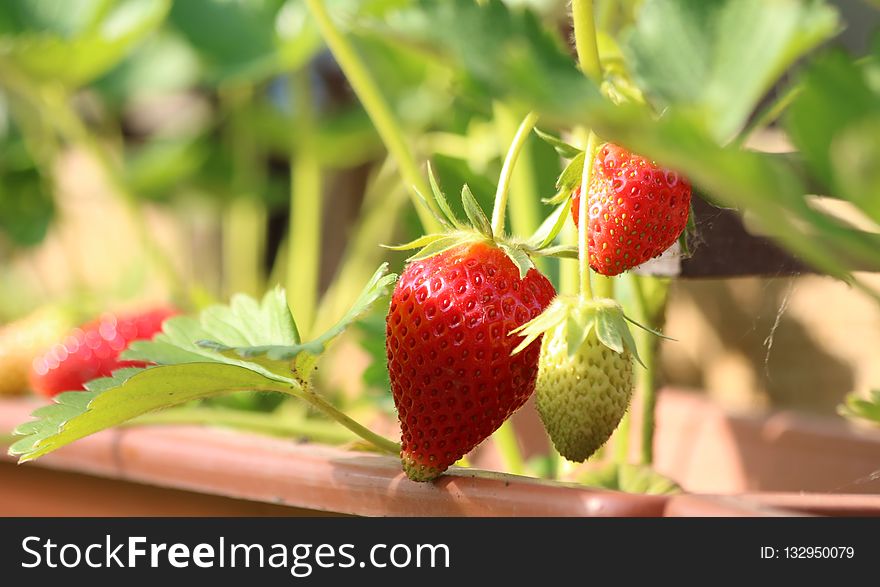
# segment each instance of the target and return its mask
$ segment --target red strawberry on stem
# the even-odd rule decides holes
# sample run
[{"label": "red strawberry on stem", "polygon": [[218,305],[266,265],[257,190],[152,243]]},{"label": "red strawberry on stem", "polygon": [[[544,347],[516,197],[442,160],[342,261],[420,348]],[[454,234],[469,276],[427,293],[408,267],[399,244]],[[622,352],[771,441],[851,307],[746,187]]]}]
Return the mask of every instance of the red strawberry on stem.
[{"label": "red strawberry on stem", "polygon": [[490,435],[529,398],[535,387],[540,346],[539,340],[514,357],[510,354],[522,338],[509,336],[509,332],[539,315],[556,294],[549,280],[532,267],[524,277],[504,251],[490,242],[478,241],[459,245],[433,256],[409,264],[397,282],[387,319],[386,345],[391,386],[402,430],[402,460],[405,473],[413,480],[432,480]]},{"label": "red strawberry on stem", "polygon": [[[661,254],[675,242],[686,227],[690,208],[691,186],[687,180],[675,172],[611,143],[606,143],[599,148],[594,159],[588,199],[589,237],[588,244],[590,265],[597,273],[612,276],[637,266]],[[582,190],[578,187],[573,196],[571,209],[577,226]]]},{"label": "red strawberry on stem", "polygon": [[50,398],[64,391],[83,390],[86,383],[96,378],[109,376],[114,370],[125,367],[144,367],[144,363],[132,361],[119,361],[119,355],[132,341],[151,338],[160,331],[164,320],[176,314],[176,310],[166,307],[140,313],[121,315],[107,314],[74,330],[62,341],[56,344],[43,355],[34,360],[30,380],[32,389],[42,395]]}]

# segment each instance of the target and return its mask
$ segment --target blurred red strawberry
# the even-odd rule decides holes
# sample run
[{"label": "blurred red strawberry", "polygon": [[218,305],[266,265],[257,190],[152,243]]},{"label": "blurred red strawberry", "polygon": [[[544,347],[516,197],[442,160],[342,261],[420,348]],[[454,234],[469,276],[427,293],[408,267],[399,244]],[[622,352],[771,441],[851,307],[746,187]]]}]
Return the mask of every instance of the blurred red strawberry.
[{"label": "blurred red strawberry", "polygon": [[119,361],[119,355],[133,341],[151,338],[160,331],[164,320],[178,313],[174,308],[160,307],[149,311],[123,315],[107,314],[74,330],[62,341],[34,360],[30,378],[31,387],[35,392],[50,398],[64,391],[83,390],[86,383],[96,378],[109,376],[114,370],[124,367],[144,367],[145,363],[130,361]]}]

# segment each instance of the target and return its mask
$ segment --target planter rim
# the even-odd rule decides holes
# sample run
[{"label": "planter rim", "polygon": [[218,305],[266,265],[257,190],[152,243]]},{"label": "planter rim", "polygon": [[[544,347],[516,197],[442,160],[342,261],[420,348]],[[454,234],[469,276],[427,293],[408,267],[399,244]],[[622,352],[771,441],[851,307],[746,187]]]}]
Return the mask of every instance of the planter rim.
[{"label": "planter rim", "polygon": [[[880,515],[880,495],[819,493],[751,492],[729,495],[687,493],[673,496],[636,495],[489,471],[455,468],[433,483],[413,483],[403,475],[397,458],[315,444],[308,444],[225,429],[196,426],[151,426],[111,429],[83,439],[26,466],[38,466],[220,496],[328,512],[372,516],[616,516],[639,517],[674,516]],[[0,430],[9,430],[27,419],[35,407],[43,404],[32,398],[0,399]]]},{"label": "planter rim", "polygon": [[[299,444],[286,440],[209,427],[154,425],[107,430],[85,438],[24,466],[41,466],[88,473],[101,476],[236,498],[347,514],[373,516],[627,516],[651,517],[662,516],[668,497],[636,495],[480,470],[454,468],[433,483],[413,483],[404,476],[397,458],[315,444]],[[38,403],[27,398],[0,401],[0,429],[9,429],[26,420]]]}]

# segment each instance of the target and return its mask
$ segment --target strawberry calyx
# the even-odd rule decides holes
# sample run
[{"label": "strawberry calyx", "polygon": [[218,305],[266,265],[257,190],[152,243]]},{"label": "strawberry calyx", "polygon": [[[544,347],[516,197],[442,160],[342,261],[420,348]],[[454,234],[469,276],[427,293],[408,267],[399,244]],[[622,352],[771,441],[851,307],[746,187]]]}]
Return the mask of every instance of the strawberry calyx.
[{"label": "strawberry calyx", "polygon": [[566,329],[567,351],[570,357],[575,355],[594,329],[598,339],[606,347],[619,354],[629,353],[643,366],[635,341],[627,323],[637,326],[659,337],[669,338],[640,324],[627,316],[618,302],[608,298],[587,299],[581,296],[569,295],[558,295],[544,311],[534,319],[511,331],[508,335],[518,335],[523,337],[520,343],[511,353],[515,354],[521,351],[544,334],[553,331],[561,326]]},{"label": "strawberry calyx", "polygon": [[519,270],[520,278],[524,278],[530,269],[535,268],[533,257],[548,257],[577,258],[577,248],[568,246],[553,245],[554,240],[562,228],[569,212],[571,204],[568,200],[552,212],[531,237],[524,239],[504,234],[495,234],[488,218],[479,205],[467,184],[462,187],[461,198],[467,221],[462,220],[454,213],[429,164],[428,171],[433,200],[441,214],[436,213],[422,193],[418,195],[443,228],[443,232],[425,235],[405,244],[392,246],[382,245],[387,249],[399,251],[418,249],[407,261],[418,261],[437,255],[458,246],[483,242],[501,249]]}]

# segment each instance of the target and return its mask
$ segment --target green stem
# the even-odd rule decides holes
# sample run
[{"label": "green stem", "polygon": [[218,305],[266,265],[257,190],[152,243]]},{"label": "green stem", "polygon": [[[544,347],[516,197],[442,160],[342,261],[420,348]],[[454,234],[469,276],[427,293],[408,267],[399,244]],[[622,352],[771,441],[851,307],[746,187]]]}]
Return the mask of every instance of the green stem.
[{"label": "green stem", "polygon": [[597,10],[597,28],[608,33],[612,33],[616,27],[616,23],[619,6],[619,0],[600,0]]},{"label": "green stem", "polygon": [[245,293],[252,296],[259,295],[263,288],[263,263],[266,229],[266,208],[250,195],[238,194],[233,200],[226,204],[223,213],[222,259],[225,296],[230,296],[235,293]]},{"label": "green stem", "polygon": [[263,260],[265,255],[267,211],[257,195],[259,191],[263,175],[254,136],[246,117],[247,111],[253,98],[253,89],[250,85],[221,88],[220,96],[222,109],[229,122],[224,137],[230,151],[232,161],[231,200],[225,205],[222,215],[222,257],[224,293],[227,297],[240,292],[254,296],[259,295],[264,286]]},{"label": "green stem", "polygon": [[359,215],[359,221],[350,237],[341,263],[318,307],[314,330],[318,332],[330,327],[353,303],[361,288],[384,257],[385,251],[375,244],[389,242],[393,237],[398,218],[406,202],[406,191],[403,187],[392,159],[387,158],[370,180]]},{"label": "green stem", "polygon": [[146,222],[140,203],[125,182],[119,167],[104,147],[90,132],[68,103],[67,96],[60,91],[47,91],[42,92],[46,105],[45,112],[53,121],[60,132],[70,141],[83,146],[101,168],[112,189],[120,198],[135,230],[135,234],[148,257],[164,277],[175,295],[183,299],[186,291],[184,282],[166,254],[156,241]]},{"label": "green stem", "polygon": [[614,452],[614,461],[619,464],[626,464],[629,459],[629,440],[631,425],[631,420],[630,413],[628,410],[624,415],[615,433]]},{"label": "green stem", "polygon": [[392,454],[399,454],[401,449],[400,445],[370,430],[340,411],[315,392],[307,383],[305,387],[296,387],[278,388],[277,390],[287,393],[305,401],[328,416],[335,420],[361,438],[369,442],[383,451]]},{"label": "green stem", "polygon": [[596,32],[594,4],[593,0],[572,0],[572,14],[573,18],[575,42],[579,63],[582,71],[596,83],[601,83],[602,71],[598,48]]},{"label": "green stem", "polygon": [[[368,70],[350,42],[346,39],[333,22],[322,0],[305,0],[314,17],[323,37],[333,55],[377,130],[388,151],[395,160],[406,183],[427,197],[430,190],[399,125],[394,117],[388,104]],[[411,192],[411,198],[424,229],[428,232],[439,232],[441,228],[438,222],[429,211],[424,209],[416,194]]]},{"label": "green stem", "polygon": [[582,175],[581,194],[578,216],[578,261],[580,282],[579,283],[579,293],[585,299],[593,299],[593,294],[591,286],[589,261],[588,240],[589,223],[588,214],[588,192],[592,171],[593,152],[595,147],[596,137],[594,133],[590,132],[585,151],[584,167]]},{"label": "green stem", "polygon": [[312,330],[315,318],[321,253],[322,178],[320,164],[315,154],[314,144],[315,126],[314,106],[308,69],[303,69],[292,76],[292,96],[295,115],[293,132],[297,138],[296,147],[291,157],[291,194],[288,238],[286,283],[289,301],[294,311],[301,334],[305,336]]},{"label": "green stem", "polygon": [[504,161],[495,196],[492,218],[492,230],[494,235],[499,236],[503,235],[505,225],[506,209],[511,179],[516,162],[523,147],[538,119],[538,115],[531,111],[525,117],[517,130]]},{"label": "green stem", "polygon": [[[597,84],[601,83],[602,71],[598,48],[595,20],[594,0],[572,0],[572,12],[575,41],[579,64],[583,72]],[[592,171],[593,153],[597,139],[592,130],[588,136],[581,187],[581,199],[578,218],[578,242],[580,278],[579,291],[582,297],[589,299],[593,297],[590,280],[588,245],[588,189]]]},{"label": "green stem", "polygon": [[[558,264],[559,266],[559,291],[569,293],[577,291],[579,287],[580,275],[580,263],[562,262]],[[560,242],[563,244],[576,247],[578,243],[578,231],[576,231],[573,223],[566,222],[560,234]]]},{"label": "green stem", "polygon": [[[532,143],[526,141],[521,150],[518,163],[514,169],[510,185],[509,210],[511,233],[517,235],[530,235],[542,224],[541,186],[538,178],[539,170]],[[501,144],[507,144],[516,133],[518,122],[510,108],[499,102],[494,102],[493,107],[495,123]],[[545,275],[550,273],[549,258],[539,256],[533,259],[536,268]]]},{"label": "green stem", "polygon": [[[641,458],[642,464],[649,465],[653,463],[653,445],[655,429],[656,389],[656,342],[653,335],[643,331],[637,333],[638,341],[642,343],[640,352],[644,366],[641,374],[642,380],[642,399]],[[649,327],[653,326],[643,285],[640,277],[633,276],[632,283],[634,297],[642,323]]]},{"label": "green stem", "polygon": [[596,274],[594,277],[594,287],[597,297],[604,298],[614,298],[615,290],[615,281],[614,277],[607,276]]},{"label": "green stem", "polygon": [[525,473],[525,463],[519,448],[513,424],[509,418],[497,429],[493,435],[493,439],[498,449],[506,470],[512,474],[521,475]]},{"label": "green stem", "polygon": [[350,432],[341,430],[334,423],[298,418],[292,419],[273,414],[257,413],[234,409],[199,407],[185,407],[166,410],[142,416],[123,425],[125,426],[150,425],[204,425],[229,427],[276,436],[291,438],[306,438],[319,442],[331,444],[341,444],[349,442],[355,438]]}]

